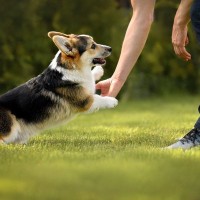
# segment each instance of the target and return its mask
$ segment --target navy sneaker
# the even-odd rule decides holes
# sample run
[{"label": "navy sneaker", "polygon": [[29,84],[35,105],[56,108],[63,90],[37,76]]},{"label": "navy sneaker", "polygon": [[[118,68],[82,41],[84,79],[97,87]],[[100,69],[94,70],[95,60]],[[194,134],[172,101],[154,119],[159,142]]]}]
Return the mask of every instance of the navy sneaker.
[{"label": "navy sneaker", "polygon": [[193,129],[186,134],[183,138],[179,139],[179,141],[165,148],[170,149],[175,149],[179,148],[184,149],[189,149],[196,146],[200,145],[200,129],[195,128]]}]

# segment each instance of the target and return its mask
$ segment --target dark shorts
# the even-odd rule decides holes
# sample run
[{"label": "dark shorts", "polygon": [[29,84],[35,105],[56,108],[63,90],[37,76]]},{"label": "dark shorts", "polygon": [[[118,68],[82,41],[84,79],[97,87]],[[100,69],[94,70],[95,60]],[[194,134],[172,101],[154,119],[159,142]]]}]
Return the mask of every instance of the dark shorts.
[{"label": "dark shorts", "polygon": [[191,8],[191,22],[196,34],[197,38],[197,39],[199,42],[200,44],[200,0],[194,0],[193,4]]},{"label": "dark shorts", "polygon": [[[197,39],[199,42],[200,44],[200,0],[194,0],[193,4],[191,8],[191,22],[196,34],[197,38]],[[200,117],[199,117],[194,126],[196,128],[200,129]],[[198,109],[199,111],[200,114],[200,105]]]}]

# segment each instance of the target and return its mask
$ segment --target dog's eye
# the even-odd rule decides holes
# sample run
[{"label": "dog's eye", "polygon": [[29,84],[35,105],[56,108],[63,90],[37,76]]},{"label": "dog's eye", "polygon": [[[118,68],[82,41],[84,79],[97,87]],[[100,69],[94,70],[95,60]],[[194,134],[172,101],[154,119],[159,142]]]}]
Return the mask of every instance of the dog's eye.
[{"label": "dog's eye", "polygon": [[97,46],[93,43],[91,47],[91,49],[95,49],[96,47]]}]

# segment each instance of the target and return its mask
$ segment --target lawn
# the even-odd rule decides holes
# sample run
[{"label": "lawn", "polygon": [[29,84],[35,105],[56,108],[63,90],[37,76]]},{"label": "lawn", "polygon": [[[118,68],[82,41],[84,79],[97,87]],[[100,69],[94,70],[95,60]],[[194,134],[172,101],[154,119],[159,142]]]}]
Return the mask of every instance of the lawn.
[{"label": "lawn", "polygon": [[0,147],[0,200],[29,200],[33,199],[42,200],[50,199],[55,200],[59,199],[68,200],[200,200],[200,146],[187,151],[177,150],[165,150],[161,148],[170,144],[190,130],[198,116],[197,108],[199,103],[199,97],[177,97],[175,98],[152,99],[138,100],[130,102],[121,102],[116,109],[101,111],[97,113],[89,115],[79,116],[67,125],[58,127],[44,132],[38,136],[31,139],[27,145],[9,145]]}]

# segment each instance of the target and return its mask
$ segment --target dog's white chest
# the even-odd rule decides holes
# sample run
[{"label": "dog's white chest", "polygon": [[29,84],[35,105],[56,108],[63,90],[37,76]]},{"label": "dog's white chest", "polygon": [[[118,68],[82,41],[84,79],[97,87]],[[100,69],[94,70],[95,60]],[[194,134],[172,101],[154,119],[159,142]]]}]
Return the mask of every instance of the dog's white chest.
[{"label": "dog's white chest", "polygon": [[90,94],[94,94],[95,92],[95,81],[93,77],[92,76],[90,77],[83,83],[83,87],[87,89],[88,90]]}]

